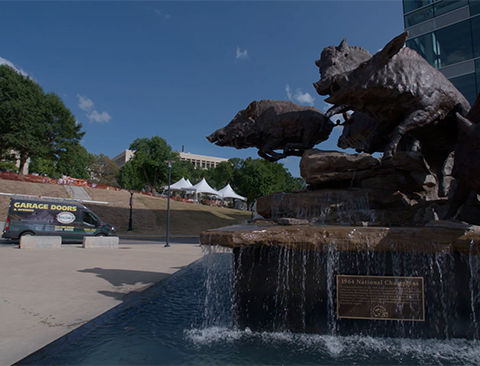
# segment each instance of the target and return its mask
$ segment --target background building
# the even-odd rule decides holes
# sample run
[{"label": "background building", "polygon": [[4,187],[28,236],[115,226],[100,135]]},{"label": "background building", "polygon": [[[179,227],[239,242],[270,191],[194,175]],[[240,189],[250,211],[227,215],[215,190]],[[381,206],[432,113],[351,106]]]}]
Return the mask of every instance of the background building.
[{"label": "background building", "polygon": [[[183,152],[179,152],[181,161],[190,161],[196,168],[205,169],[216,167],[221,162],[228,161],[228,159],[199,155]],[[124,166],[126,162],[134,156],[134,152],[130,150],[125,150],[119,154],[111,159],[111,160],[117,164],[120,168]]]},{"label": "background building", "polygon": [[221,162],[225,162],[229,160],[228,159],[199,155],[189,153],[181,152],[179,152],[181,161],[189,161],[197,168],[205,169],[217,167],[217,165]]},{"label": "background building", "polygon": [[114,163],[116,163],[118,167],[122,168],[128,160],[129,160],[133,157],[134,153],[133,151],[129,150],[124,150],[124,151],[117,155],[111,159]]},{"label": "background building", "polygon": [[440,70],[472,104],[480,92],[480,0],[442,0],[438,1],[428,0],[403,0],[404,26],[409,34],[407,42],[407,46],[415,50],[421,55],[433,66]]}]

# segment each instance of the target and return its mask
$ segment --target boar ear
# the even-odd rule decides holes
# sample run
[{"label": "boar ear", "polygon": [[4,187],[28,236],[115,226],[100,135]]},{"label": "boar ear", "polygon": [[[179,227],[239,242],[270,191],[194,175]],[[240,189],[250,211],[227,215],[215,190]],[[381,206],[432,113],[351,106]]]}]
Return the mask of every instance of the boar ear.
[{"label": "boar ear", "polygon": [[463,132],[463,133],[467,135],[471,135],[473,131],[474,127],[472,122],[457,112],[456,114],[459,130]]},{"label": "boar ear", "polygon": [[257,107],[257,103],[258,102],[254,101],[249,104],[250,105],[246,108],[245,112],[245,116],[248,117],[252,116],[251,117],[255,116]]},{"label": "boar ear", "polygon": [[348,48],[347,42],[345,37],[337,48],[338,51],[343,52],[347,50]]},{"label": "boar ear", "polygon": [[378,54],[382,57],[380,58],[386,62],[387,62],[402,49],[408,36],[408,32],[405,31],[405,32],[391,40]]}]

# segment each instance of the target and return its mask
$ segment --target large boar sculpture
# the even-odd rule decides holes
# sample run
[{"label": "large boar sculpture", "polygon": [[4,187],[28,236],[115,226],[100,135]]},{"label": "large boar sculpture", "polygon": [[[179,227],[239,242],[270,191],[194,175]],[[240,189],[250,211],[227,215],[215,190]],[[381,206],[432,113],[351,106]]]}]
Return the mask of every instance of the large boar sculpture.
[{"label": "large boar sculpture", "polygon": [[325,101],[335,105],[326,113],[327,117],[350,110],[363,113],[379,122],[365,140],[355,148],[359,152],[373,153],[379,140],[390,136],[383,152],[383,159],[386,160],[392,157],[401,139],[408,134],[419,141],[426,160],[437,175],[440,184],[439,195],[446,195],[443,177],[443,167],[449,155],[454,149],[458,131],[455,112],[465,116],[470,108],[468,101],[464,97],[443,74],[428,64],[426,60],[413,50],[404,46],[407,36],[406,32],[392,39],[382,50],[352,70],[323,77],[314,85],[319,95],[330,95]]},{"label": "large boar sculpture", "polygon": [[[349,46],[345,37],[338,46],[329,46],[324,48],[320,55],[320,59],[316,60],[315,64],[318,68],[322,79],[327,79],[335,75],[353,70],[373,56],[367,50],[358,46]],[[344,122],[340,124],[344,127],[336,145],[343,149],[351,148],[356,149],[378,125],[379,121],[373,119],[360,112],[355,112],[353,114],[343,113]],[[388,142],[389,136],[385,136],[379,141],[375,141],[371,148],[371,152],[383,152]],[[411,151],[413,142],[411,138],[407,138],[403,148]]]},{"label": "large boar sculpture", "polygon": [[472,191],[480,195],[480,94],[476,100],[472,108],[465,118],[458,114],[459,133],[455,151],[455,159],[452,174],[456,180],[457,184],[457,189],[451,201],[451,205],[449,210],[444,219],[455,218],[458,213]]},{"label": "large boar sculpture", "polygon": [[[298,105],[288,101],[259,100],[251,102],[246,109],[239,111],[232,121],[226,126],[216,131],[206,138],[211,142],[219,146],[230,146],[239,149],[254,147],[259,148],[258,155],[269,161],[276,161],[291,155],[301,156],[305,150],[313,148],[317,144],[328,139],[334,125],[325,115],[315,108]],[[274,150],[283,150],[278,153]]]}]

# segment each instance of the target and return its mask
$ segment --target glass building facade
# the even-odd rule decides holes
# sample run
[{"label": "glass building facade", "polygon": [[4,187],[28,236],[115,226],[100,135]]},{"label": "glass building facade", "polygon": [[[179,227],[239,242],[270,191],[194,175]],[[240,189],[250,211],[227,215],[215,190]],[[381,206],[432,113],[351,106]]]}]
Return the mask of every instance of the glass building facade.
[{"label": "glass building facade", "polygon": [[409,34],[407,42],[407,46],[415,50],[421,55],[433,66],[439,69],[465,96],[472,105],[480,91],[480,0],[403,0],[404,26]]}]

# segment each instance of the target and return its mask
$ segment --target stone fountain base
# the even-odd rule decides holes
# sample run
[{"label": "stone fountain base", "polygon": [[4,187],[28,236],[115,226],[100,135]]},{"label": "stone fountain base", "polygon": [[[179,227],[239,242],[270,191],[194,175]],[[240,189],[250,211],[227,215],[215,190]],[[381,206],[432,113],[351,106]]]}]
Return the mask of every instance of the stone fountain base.
[{"label": "stone fountain base", "polygon": [[[291,218],[306,219],[314,223],[325,224],[383,226],[424,226],[430,221],[445,217],[450,204],[446,197],[439,197],[437,179],[419,152],[398,152],[389,160],[385,162],[368,154],[350,154],[341,152],[313,149],[305,151],[300,162],[300,172],[308,187],[304,191],[292,193],[275,193],[258,199],[256,207],[258,214],[265,218],[274,219],[287,217]],[[478,196],[472,193],[458,216],[458,220],[480,225],[480,201]],[[452,194],[456,184],[452,177],[447,174],[445,184]]]},{"label": "stone fountain base", "polygon": [[341,335],[359,334],[384,337],[461,338],[479,338],[480,331],[477,320],[480,316],[480,260],[479,256],[480,232],[469,226],[440,227],[438,221],[436,226],[416,228],[396,227],[358,227],[260,224],[230,227],[203,232],[200,237],[202,245],[219,245],[233,249],[234,257],[234,322],[240,328],[249,328],[256,331],[286,331]]}]

